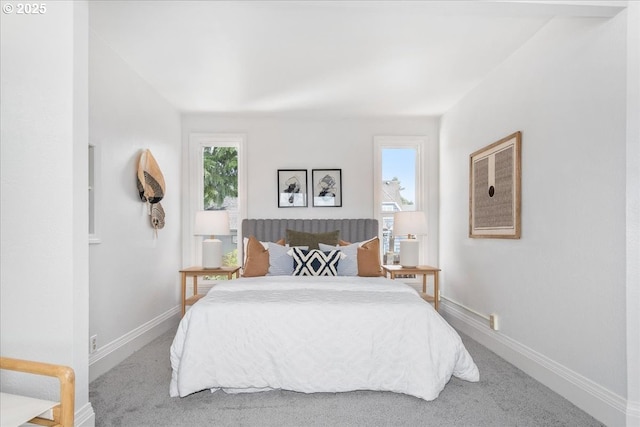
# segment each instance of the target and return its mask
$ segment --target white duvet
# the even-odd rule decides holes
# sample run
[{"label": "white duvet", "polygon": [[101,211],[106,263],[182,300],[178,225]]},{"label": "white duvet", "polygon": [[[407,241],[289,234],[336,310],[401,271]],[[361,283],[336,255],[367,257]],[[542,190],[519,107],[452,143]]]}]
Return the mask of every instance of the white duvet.
[{"label": "white duvet", "polygon": [[218,284],[186,313],[179,326],[170,351],[172,370],[170,396],[182,396],[206,389],[223,389],[228,392],[247,392],[272,389],[282,389],[308,393],[315,392],[338,392],[358,390],[380,390],[404,393],[428,400],[436,399],[452,375],[468,381],[479,381],[478,369],[454,329],[412,288],[400,282],[384,278],[267,276],[256,278],[244,278]]}]

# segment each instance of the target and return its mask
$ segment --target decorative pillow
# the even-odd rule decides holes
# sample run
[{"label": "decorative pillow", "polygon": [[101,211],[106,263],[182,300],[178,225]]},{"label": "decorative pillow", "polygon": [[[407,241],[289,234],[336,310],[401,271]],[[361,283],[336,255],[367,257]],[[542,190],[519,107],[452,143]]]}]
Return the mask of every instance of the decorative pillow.
[{"label": "decorative pillow", "polygon": [[[243,260],[242,262],[243,268],[246,263],[248,254],[248,246],[249,238],[245,237],[243,239]],[[264,248],[264,249],[268,249],[268,242],[264,242],[260,241],[260,242]],[[255,238],[254,236],[250,236],[251,239],[251,237]]]},{"label": "decorative pillow", "polygon": [[254,277],[266,275],[269,269],[269,258],[268,244],[265,245],[253,236],[250,236],[245,247],[245,253],[246,255],[243,272],[243,277]]},{"label": "decorative pillow", "polygon": [[[293,271],[293,261],[291,256],[287,252],[291,249],[288,245],[284,246],[284,241],[280,240],[274,243],[272,242],[269,243],[269,267],[267,275],[292,275]],[[304,249],[309,249],[306,247],[300,247]]]},{"label": "decorative pillow", "polygon": [[293,259],[293,263],[294,267],[293,272],[293,276],[338,276],[337,270],[340,260],[346,256],[339,250],[333,250],[325,252],[320,250],[304,250],[294,246],[289,252]]},{"label": "decorative pillow", "polygon": [[293,247],[300,246],[306,246],[310,249],[319,249],[318,243],[322,243],[334,246],[338,245],[340,231],[336,230],[331,232],[321,233],[310,233],[286,229],[286,239],[289,245]]},{"label": "decorative pillow", "polygon": [[358,276],[372,277],[381,276],[382,271],[381,270],[380,249],[378,236],[373,239],[364,243],[359,247],[357,249]]},{"label": "decorative pillow", "polygon": [[357,249],[363,243],[361,242],[351,244],[338,246],[333,246],[321,243],[319,243],[319,249],[323,251],[339,250],[346,256],[338,263],[338,276],[358,276],[358,270]]},{"label": "decorative pillow", "polygon": [[[247,256],[247,247],[249,239],[249,238],[245,237],[244,239],[243,237],[243,267],[246,262]],[[285,245],[285,241],[284,238],[281,239],[275,242],[276,243],[280,245]],[[260,241],[260,242],[265,249],[268,249],[268,242]]]}]

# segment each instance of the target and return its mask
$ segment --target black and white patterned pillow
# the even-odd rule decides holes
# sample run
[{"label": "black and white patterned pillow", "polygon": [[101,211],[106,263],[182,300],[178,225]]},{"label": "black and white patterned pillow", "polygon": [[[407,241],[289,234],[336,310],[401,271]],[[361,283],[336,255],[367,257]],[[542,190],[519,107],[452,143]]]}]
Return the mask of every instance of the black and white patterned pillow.
[{"label": "black and white patterned pillow", "polygon": [[293,276],[338,276],[337,269],[339,261],[346,256],[341,251],[337,250],[325,251],[315,250],[305,250],[296,247],[291,249],[288,253],[292,256],[294,265]]}]

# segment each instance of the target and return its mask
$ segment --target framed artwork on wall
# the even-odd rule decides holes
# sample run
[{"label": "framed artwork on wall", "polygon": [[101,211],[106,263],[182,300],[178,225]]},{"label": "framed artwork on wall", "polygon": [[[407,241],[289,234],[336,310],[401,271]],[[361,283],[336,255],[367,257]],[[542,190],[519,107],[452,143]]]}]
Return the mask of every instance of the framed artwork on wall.
[{"label": "framed artwork on wall", "polygon": [[494,238],[519,239],[521,234],[521,132],[518,131],[475,152],[470,155],[469,190],[469,238]]},{"label": "framed artwork on wall", "polygon": [[277,169],[278,206],[279,208],[288,207],[308,207],[307,196],[307,169]]},{"label": "framed artwork on wall", "polygon": [[314,207],[342,207],[342,188],[341,169],[312,169],[312,182],[313,204]]}]

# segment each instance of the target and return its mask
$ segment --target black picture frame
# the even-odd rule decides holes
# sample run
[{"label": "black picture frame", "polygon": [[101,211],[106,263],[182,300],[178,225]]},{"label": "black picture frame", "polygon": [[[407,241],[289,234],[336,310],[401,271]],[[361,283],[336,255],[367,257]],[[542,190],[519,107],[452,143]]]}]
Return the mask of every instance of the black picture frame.
[{"label": "black picture frame", "polygon": [[277,169],[277,202],[279,208],[298,207],[308,207],[307,186],[307,169]]},{"label": "black picture frame", "polygon": [[342,207],[342,186],[341,169],[312,169],[312,197],[314,207]]}]

